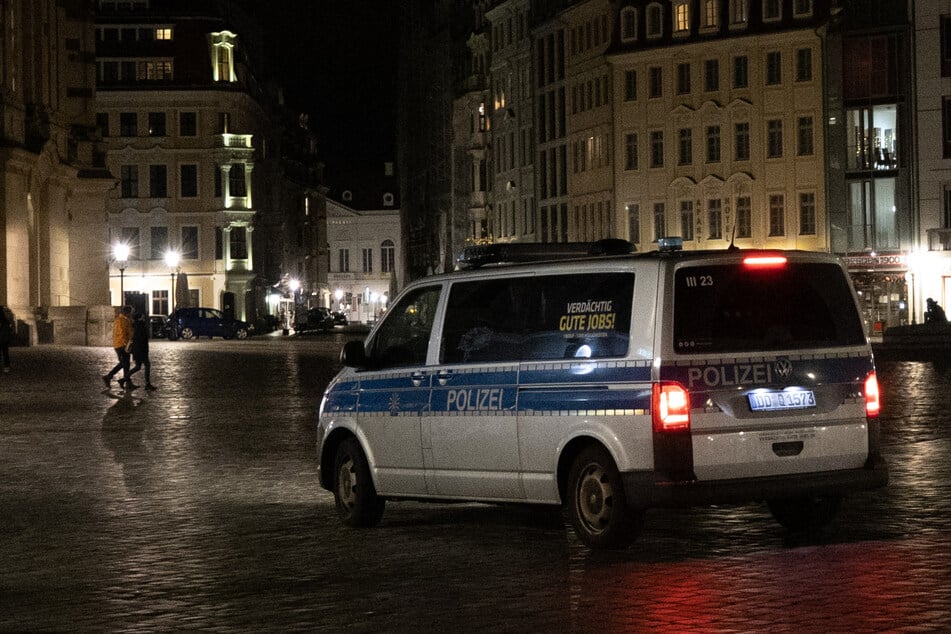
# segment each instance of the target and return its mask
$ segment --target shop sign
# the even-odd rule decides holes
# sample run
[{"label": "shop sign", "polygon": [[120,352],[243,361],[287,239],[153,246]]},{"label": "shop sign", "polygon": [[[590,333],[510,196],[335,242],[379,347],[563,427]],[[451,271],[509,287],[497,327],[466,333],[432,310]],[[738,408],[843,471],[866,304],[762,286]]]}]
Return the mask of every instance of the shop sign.
[{"label": "shop sign", "polygon": [[907,268],[904,254],[863,254],[854,256],[846,256],[842,258],[849,270],[876,271],[905,271]]}]

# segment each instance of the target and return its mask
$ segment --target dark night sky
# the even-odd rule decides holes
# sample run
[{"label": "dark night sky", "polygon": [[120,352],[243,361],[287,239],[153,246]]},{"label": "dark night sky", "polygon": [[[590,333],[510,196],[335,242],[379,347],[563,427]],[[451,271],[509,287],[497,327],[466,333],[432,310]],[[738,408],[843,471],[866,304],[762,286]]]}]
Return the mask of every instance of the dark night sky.
[{"label": "dark night sky", "polygon": [[256,0],[251,3],[253,15],[259,15],[265,28],[268,54],[277,67],[288,105],[296,111],[310,114],[310,127],[317,135],[319,156],[325,160],[395,160],[396,67],[398,34],[396,1],[387,0]]}]

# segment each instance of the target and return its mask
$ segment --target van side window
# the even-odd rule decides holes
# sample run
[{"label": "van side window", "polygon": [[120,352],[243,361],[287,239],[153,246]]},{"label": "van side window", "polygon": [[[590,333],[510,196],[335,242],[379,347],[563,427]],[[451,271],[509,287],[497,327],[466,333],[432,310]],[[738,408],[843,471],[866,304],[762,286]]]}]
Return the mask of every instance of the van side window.
[{"label": "van side window", "polygon": [[440,354],[440,363],[454,363],[620,357],[628,353],[634,277],[631,273],[602,273],[494,279],[454,283],[450,291]]},{"label": "van side window", "polygon": [[441,290],[440,285],[420,288],[403,297],[389,309],[367,350],[368,355],[374,368],[400,367],[425,365],[428,345]]}]

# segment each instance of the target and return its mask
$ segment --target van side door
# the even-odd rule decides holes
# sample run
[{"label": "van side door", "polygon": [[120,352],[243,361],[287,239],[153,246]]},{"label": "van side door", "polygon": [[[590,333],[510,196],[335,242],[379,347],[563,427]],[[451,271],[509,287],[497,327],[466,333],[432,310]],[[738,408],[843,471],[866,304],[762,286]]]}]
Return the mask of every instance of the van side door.
[{"label": "van side door", "polygon": [[517,311],[511,305],[518,297],[509,280],[504,278],[457,281],[450,286],[441,333],[438,366],[433,377],[432,414],[424,423],[424,444],[428,440],[431,447],[431,461],[426,464],[438,496],[502,500],[522,500],[524,496],[521,486],[516,404],[518,369],[517,347],[513,346],[513,331]]},{"label": "van side door", "polygon": [[442,287],[435,284],[410,291],[395,302],[367,344],[368,367],[357,372],[359,387],[357,423],[374,476],[378,492],[382,494],[407,495],[423,495],[427,493],[421,441],[421,421],[429,415],[432,368],[426,365],[429,344]]}]

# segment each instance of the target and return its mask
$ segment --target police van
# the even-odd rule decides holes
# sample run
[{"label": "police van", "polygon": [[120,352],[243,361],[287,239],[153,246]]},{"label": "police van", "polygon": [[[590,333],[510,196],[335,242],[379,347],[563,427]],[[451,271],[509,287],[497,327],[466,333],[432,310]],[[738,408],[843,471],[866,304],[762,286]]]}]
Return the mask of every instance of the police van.
[{"label": "police van", "polygon": [[637,537],[646,508],[765,501],[774,518],[790,531],[819,527],[831,522],[844,495],[886,485],[888,468],[879,453],[879,390],[872,355],[851,283],[841,263],[830,254],[756,250],[682,251],[676,241],[662,241],[658,252],[636,254],[627,242],[612,240],[587,245],[580,256],[575,245],[491,245],[469,248],[459,259],[465,270],[418,280],[402,291],[364,342],[348,341],[340,355],[344,367],[328,386],[320,406],[318,428],[321,485],[332,492],[341,521],[350,526],[371,526],[380,521],[386,500],[470,501],[562,505],[578,537],[592,547],[622,547]]}]

